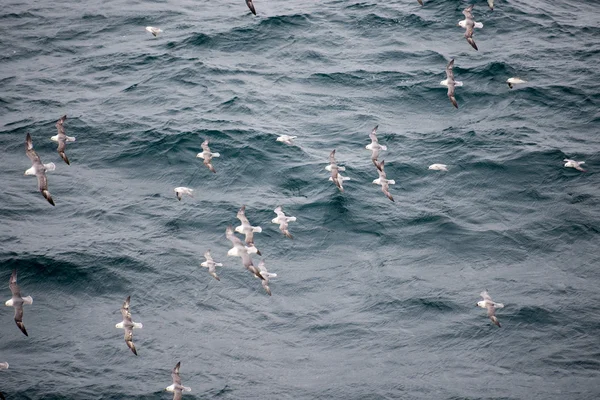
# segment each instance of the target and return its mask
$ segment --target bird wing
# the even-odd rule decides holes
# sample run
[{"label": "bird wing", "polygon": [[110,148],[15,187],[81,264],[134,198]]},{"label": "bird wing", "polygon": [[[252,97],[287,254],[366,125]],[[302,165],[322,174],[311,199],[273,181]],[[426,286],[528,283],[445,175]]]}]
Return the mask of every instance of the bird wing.
[{"label": "bird wing", "polygon": [[14,298],[15,297],[21,297],[20,290],[20,289],[17,283],[17,274],[16,269],[13,271],[9,280],[9,287]]},{"label": "bird wing", "polygon": [[378,143],[378,138],[377,140],[376,134],[378,127],[378,126],[379,125],[375,126],[369,135],[370,138],[373,143]]},{"label": "bird wing", "polygon": [[205,141],[201,144],[201,148],[206,152],[210,152],[210,149],[208,145],[208,140],[203,140]]},{"label": "bird wing", "polygon": [[31,160],[34,165],[37,163],[41,164],[41,162],[40,158],[37,154],[33,148],[32,140],[30,135],[31,134],[27,133],[26,140],[26,154],[30,160]]},{"label": "bird wing", "polygon": [[481,292],[480,295],[483,299],[488,301],[493,302],[491,297],[486,290],[486,291]]},{"label": "bird wing", "polygon": [[454,67],[454,59],[452,59],[447,65],[446,69],[446,73],[448,81],[450,82],[450,81],[454,82],[453,65]]},{"label": "bird wing", "polygon": [[181,379],[179,375],[180,363],[179,361],[173,369],[171,374],[173,383],[175,386],[180,385],[181,385]]},{"label": "bird wing", "polygon": [[236,216],[240,221],[241,221],[242,225],[249,225],[249,221],[245,215],[245,205],[243,205],[238,212]]},{"label": "bird wing", "polygon": [[474,5],[472,4],[466,8],[462,11],[463,14],[467,19],[472,18],[473,18],[472,12]]},{"label": "bird wing", "polygon": [[14,319],[16,323],[16,324],[23,333],[27,336],[28,336],[28,334],[22,321],[23,315],[23,303],[21,302],[19,303],[14,305],[15,312],[14,313]]},{"label": "bird wing", "polygon": [[125,321],[131,322],[130,303],[130,296],[128,296],[123,304],[121,308],[121,313],[124,320]]},{"label": "bird wing", "polygon": [[331,164],[336,164],[335,155],[336,150],[335,149],[330,153],[329,158],[329,160]]}]

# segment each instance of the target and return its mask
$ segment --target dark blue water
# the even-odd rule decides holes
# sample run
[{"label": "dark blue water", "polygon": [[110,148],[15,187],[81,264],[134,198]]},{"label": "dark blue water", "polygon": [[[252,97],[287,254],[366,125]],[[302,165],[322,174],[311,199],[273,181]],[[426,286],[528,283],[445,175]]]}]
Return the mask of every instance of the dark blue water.
[{"label": "dark blue water", "polygon": [[[457,24],[470,1],[426,0],[423,8],[415,1],[254,1],[259,16],[253,17],[242,0],[203,1],[8,2],[0,9],[0,282],[3,301],[9,298],[8,278],[17,267],[22,293],[34,297],[23,315],[29,338],[16,328],[11,307],[0,308],[0,361],[11,365],[0,373],[0,390],[9,399],[169,399],[170,369],[180,360],[182,384],[193,388],[183,399],[596,399],[600,394],[600,189],[600,72],[600,20],[597,1],[497,1],[493,13],[484,1],[475,1],[474,18],[485,26],[475,31],[478,53],[469,46]],[[279,275],[270,282],[272,298],[228,251],[225,227],[239,224],[234,215],[243,203],[251,223],[264,229],[254,237],[269,270]],[[57,164],[47,177],[56,208],[48,204],[37,190],[36,179],[22,174],[31,164],[23,149],[28,131],[43,162]],[[377,124],[388,178],[395,180],[392,204],[372,181],[378,177],[366,147],[370,130]],[[121,321],[119,308],[129,294],[134,321],[145,324],[133,334],[139,357],[131,354],[115,324]],[[56,153],[54,123],[67,113],[66,134],[78,138],[67,146],[70,167]],[[347,168],[344,194],[327,180],[328,155],[335,147],[339,164]],[[440,82],[449,59],[454,58],[459,110],[453,108]],[[484,289],[506,307],[496,312],[503,328],[492,325],[483,309],[474,307]],[[278,205],[299,220],[289,224],[294,240],[286,239],[271,220]],[[217,282],[199,265],[209,247],[216,261],[224,263]],[[209,138],[217,174],[212,174],[196,156],[203,140]],[[563,167],[565,157],[585,161],[586,173]],[[196,196],[177,201],[173,187],[192,187]],[[504,81],[514,75],[529,82],[510,90]],[[275,141],[280,134],[297,135],[294,147]],[[156,38],[143,30],[149,24],[165,30]],[[432,163],[448,164],[448,172],[427,170]]]}]

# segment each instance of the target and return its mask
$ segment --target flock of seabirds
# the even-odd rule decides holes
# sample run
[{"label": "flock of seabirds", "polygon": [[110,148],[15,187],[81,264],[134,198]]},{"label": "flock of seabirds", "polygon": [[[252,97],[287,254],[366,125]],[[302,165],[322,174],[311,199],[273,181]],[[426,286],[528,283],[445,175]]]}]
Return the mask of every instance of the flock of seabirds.
[{"label": "flock of seabirds", "polygon": [[[278,274],[268,272],[263,259],[255,267],[250,254],[261,255],[254,242],[254,234],[262,232],[261,226],[252,226],[245,214],[244,204],[235,215],[242,223],[234,229],[230,225],[226,230],[226,237],[233,245],[226,255],[241,258],[242,266],[259,279],[268,296],[272,294],[269,285],[269,280]],[[38,182],[38,189],[49,203],[55,207],[54,201],[49,191],[46,172],[55,170],[56,166],[51,162],[44,165],[33,147],[31,135],[27,133],[26,138],[26,154],[32,162],[32,167],[25,171],[25,175],[36,175]],[[376,134],[379,126],[375,126],[369,135],[372,142],[365,147],[371,151],[371,159],[377,170],[379,177],[372,182],[381,186],[381,190],[389,200],[394,201],[388,186],[396,183],[393,179],[388,179],[384,170],[385,160],[378,160],[381,151],[387,150],[387,146],[379,144]],[[9,282],[12,298],[5,302],[5,306],[14,307],[14,319],[21,332],[28,336],[23,320],[23,305],[33,303],[32,296],[23,297],[17,282],[17,271],[13,270]],[[136,356],[137,351],[133,341],[133,330],[143,328],[142,324],[133,321],[130,309],[130,295],[121,306],[122,322],[115,324],[116,329],[124,329],[124,338],[127,345]],[[57,152],[68,166],[70,162],[65,152],[67,143],[74,142],[76,137],[66,136],[64,124],[68,116],[64,115],[56,122],[57,134],[50,139],[58,143]],[[483,27],[482,23],[474,21],[472,11],[474,6],[472,4],[462,11],[465,18],[457,24],[465,29],[465,38],[474,49],[479,50],[473,38],[474,29]],[[330,174],[329,181],[333,182],[340,191],[344,191],[343,182],[351,179],[339,173],[346,169],[338,165],[335,157],[336,149],[329,154],[329,164],[325,168]],[[495,314],[497,309],[505,307],[502,303],[495,303],[486,290],[479,295],[484,299],[476,303],[478,307],[487,309],[487,315],[496,326],[502,327]],[[454,58],[447,64],[446,71],[447,79],[439,83],[448,87],[448,96],[454,107],[459,108],[455,96],[455,87],[461,87],[463,83],[454,79],[453,69]],[[183,391],[191,391],[191,388],[182,385],[179,371],[181,362],[172,369],[172,384],[164,390],[174,393],[173,400],[181,399]],[[288,229],[288,223],[296,221],[296,217],[285,215],[280,205],[274,211],[277,216],[271,222],[277,224],[283,235],[291,239],[292,237]],[[202,159],[204,164],[211,172],[216,173],[212,160],[219,157],[219,153],[211,152],[207,139],[201,145],[202,151],[195,156]],[[204,254],[205,260],[200,266],[207,268],[210,275],[220,282],[215,267],[223,267],[222,263],[215,262],[208,249]],[[174,191],[178,200],[182,200],[183,195],[193,196],[193,189],[185,187],[176,187]],[[586,162],[564,159],[564,166],[585,172],[581,165]],[[296,136],[282,135],[275,140],[292,146]],[[433,164],[427,167],[431,170],[448,171],[447,164]],[[514,85],[527,82],[519,78],[508,78],[507,83],[511,90]],[[163,31],[159,28],[146,26],[146,30],[156,36]],[[256,10],[252,0],[245,0],[251,12],[256,16]],[[0,364],[0,370],[9,368],[9,364],[4,362]],[[489,7],[493,10],[494,0],[487,0]],[[234,232],[245,235],[243,242]],[[5,400],[4,396],[0,391],[0,399]],[[419,4],[423,5],[423,0],[418,0]]]}]

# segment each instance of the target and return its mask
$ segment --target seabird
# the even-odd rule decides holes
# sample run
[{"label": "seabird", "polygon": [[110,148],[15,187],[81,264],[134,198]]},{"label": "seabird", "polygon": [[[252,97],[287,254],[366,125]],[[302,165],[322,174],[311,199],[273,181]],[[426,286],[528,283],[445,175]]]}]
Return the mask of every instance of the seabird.
[{"label": "seabird", "polygon": [[464,36],[469,44],[476,50],[479,50],[473,38],[472,37],[474,32],[474,28],[483,28],[483,23],[475,22],[473,18],[472,12],[474,5],[472,4],[464,9],[462,13],[465,17],[465,19],[461,21],[457,24],[466,30]]},{"label": "seabird", "polygon": [[428,167],[429,170],[435,170],[448,171],[447,166],[448,165],[442,164],[433,164]]},{"label": "seabird", "polygon": [[387,198],[394,202],[393,198],[389,191],[389,184],[395,184],[395,180],[388,180],[385,173],[384,168],[384,159],[380,162],[375,161],[379,177],[378,179],[373,180],[373,183],[381,186],[383,192]]},{"label": "seabird", "polygon": [[3,369],[7,369],[9,368],[9,364],[6,362],[2,362],[4,363],[0,363],[0,370]]},{"label": "seabird", "polygon": [[513,77],[506,80],[507,83],[509,88],[512,89],[514,84],[519,84],[528,82],[517,77]]},{"label": "seabird", "polygon": [[279,224],[279,228],[282,233],[287,237],[291,239],[292,237],[288,230],[288,223],[296,221],[296,217],[287,217],[282,210],[282,206],[278,206],[274,211],[278,216],[272,219],[272,223]]},{"label": "seabird", "polygon": [[121,313],[124,320],[114,326],[118,329],[125,329],[124,338],[127,345],[137,357],[137,352],[135,346],[133,342],[133,329],[136,328],[140,329],[144,326],[140,323],[133,322],[131,314],[129,310],[130,308],[130,296],[128,296],[123,304],[121,308]]},{"label": "seabird", "polygon": [[221,263],[216,263],[212,257],[210,253],[210,249],[204,253],[204,257],[206,258],[206,261],[202,262],[200,266],[208,268],[209,273],[217,280],[220,281],[220,278],[217,276],[215,267],[221,267],[224,265]]},{"label": "seabird", "polygon": [[264,260],[261,260],[258,265],[259,273],[263,278],[263,279],[261,283],[264,289],[265,289],[269,296],[271,296],[271,291],[268,285],[270,277],[271,278],[277,277],[277,273],[269,273],[267,269],[266,268]]},{"label": "seabird", "polygon": [[147,31],[151,33],[155,38],[160,33],[164,31],[159,28],[151,27],[152,26],[148,26],[144,29]]},{"label": "seabird", "polygon": [[284,135],[280,135],[282,136],[277,137],[276,141],[281,142],[282,142],[288,145],[292,145],[293,144],[292,140],[297,138],[297,136]]},{"label": "seabird", "polygon": [[22,320],[23,316],[23,304],[32,304],[33,300],[31,296],[23,297],[21,295],[20,288],[17,282],[17,274],[16,269],[13,271],[9,280],[9,287],[12,293],[12,298],[6,301],[4,305],[11,307],[11,306],[15,308],[14,319],[16,324],[23,333],[28,337],[28,334]]},{"label": "seabird", "polygon": [[477,305],[482,308],[487,308],[487,314],[490,319],[493,323],[499,327],[502,327],[498,320],[495,314],[496,309],[505,307],[500,303],[496,303],[492,300],[487,291],[483,291],[480,295],[484,300],[478,302]]},{"label": "seabird", "polygon": [[197,154],[197,157],[203,159],[203,163],[208,167],[211,172],[216,173],[216,171],[211,163],[212,158],[220,157],[220,153],[212,153],[208,145],[208,140],[205,140],[201,145],[203,152]]},{"label": "seabird", "polygon": [[241,257],[243,266],[248,270],[261,279],[263,279],[258,270],[256,266],[254,266],[252,260],[250,256],[247,248],[241,240],[236,236],[235,236],[233,228],[230,225],[226,230],[226,238],[231,241],[234,247],[227,252],[228,256],[234,256]]},{"label": "seabird", "polygon": [[564,159],[563,161],[565,162],[564,166],[567,167],[575,168],[576,169],[583,172],[587,172],[580,166],[586,162],[584,161],[577,161],[569,159]]},{"label": "seabird", "polygon": [[245,215],[245,205],[243,205],[238,212],[236,216],[240,221],[241,225],[237,226],[234,231],[245,235],[245,240],[247,249],[249,253],[261,255],[260,251],[255,247],[253,237],[254,233],[258,233],[262,232],[262,228],[259,226],[251,226],[248,219]]},{"label": "seabird", "polygon": [[246,0],[246,3],[251,12],[255,15],[256,15],[256,11],[252,0]]},{"label": "seabird", "polygon": [[182,391],[191,392],[191,387],[182,386],[180,377],[179,373],[180,365],[179,361],[173,369],[171,374],[172,378],[172,385],[168,386],[165,390],[169,392],[173,392],[174,394],[173,400],[182,400]]},{"label": "seabird", "polygon": [[455,86],[463,86],[463,83],[460,81],[455,81],[453,71],[454,62],[453,58],[448,64],[446,68],[446,73],[447,79],[440,82],[441,85],[449,87],[447,94],[454,107],[458,109],[458,105],[455,96]]},{"label": "seabird", "polygon": [[193,189],[192,189],[185,187],[178,187],[174,189],[174,190],[179,201],[181,201],[182,198],[185,193],[191,197],[193,197]]},{"label": "seabird", "polygon": [[331,177],[330,175],[329,180],[334,182],[340,191],[344,192],[343,185],[343,181],[351,179],[348,177],[343,177],[338,171],[345,171],[345,167],[341,167],[337,165],[335,158],[335,154],[336,150],[334,149],[330,154],[329,158],[330,164],[325,167],[326,170],[331,172]]},{"label": "seabird", "polygon": [[38,180],[38,188],[44,197],[53,207],[55,204],[48,189],[47,177],[46,176],[46,171],[54,171],[56,167],[54,163],[42,164],[40,158],[33,148],[32,140],[30,134],[27,132],[26,141],[26,154],[32,162],[32,167],[25,171],[25,175],[36,175]]},{"label": "seabird", "polygon": [[377,165],[376,161],[377,161],[379,154],[381,150],[387,150],[387,147],[383,145],[380,145],[376,136],[377,128],[378,130],[378,125],[373,128],[373,129],[369,135],[371,142],[370,144],[366,146],[366,150],[367,149],[372,151],[371,159],[375,165]]},{"label": "seabird", "polygon": [[52,141],[58,142],[58,146],[57,151],[63,160],[69,165],[71,165],[65,153],[66,145],[67,142],[73,142],[76,140],[75,137],[70,137],[65,134],[64,125],[64,121],[68,118],[65,114],[56,122],[56,126],[58,133],[57,135],[51,137]]}]

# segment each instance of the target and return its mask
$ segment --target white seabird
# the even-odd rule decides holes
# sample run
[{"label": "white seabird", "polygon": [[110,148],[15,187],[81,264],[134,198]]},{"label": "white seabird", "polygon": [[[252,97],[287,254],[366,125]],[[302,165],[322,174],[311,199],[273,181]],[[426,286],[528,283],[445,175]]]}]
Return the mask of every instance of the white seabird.
[{"label": "white seabird", "polygon": [[446,73],[447,79],[440,82],[441,85],[449,87],[447,94],[451,102],[455,108],[459,108],[455,96],[455,86],[463,86],[463,82],[454,80],[453,68],[454,64],[454,58],[448,64],[446,68]]},{"label": "white seabird", "polygon": [[375,165],[377,165],[376,161],[377,161],[379,154],[381,150],[387,150],[387,146],[379,144],[376,134],[378,127],[378,125],[373,128],[373,129],[369,135],[371,142],[370,144],[366,146],[366,150],[367,149],[372,151],[371,159]]},{"label": "white seabird", "polygon": [[38,188],[44,197],[51,205],[55,206],[55,204],[48,189],[47,177],[46,176],[46,171],[54,171],[56,167],[54,163],[42,164],[41,160],[33,148],[32,140],[30,134],[27,132],[26,141],[26,154],[32,162],[32,167],[25,171],[25,175],[36,175],[38,180]]},{"label": "white seabird", "polygon": [[174,190],[179,201],[181,201],[182,198],[185,193],[191,197],[193,197],[193,189],[192,189],[185,187],[176,187]]},{"label": "white seabird", "polygon": [[428,167],[429,170],[435,170],[448,171],[447,166],[448,165],[442,164],[433,164]]},{"label": "white seabird", "polygon": [[377,170],[380,177],[374,180],[373,179],[373,183],[381,186],[383,192],[387,198],[394,202],[393,198],[389,191],[389,184],[395,184],[395,180],[391,180],[387,179],[386,174],[384,170],[385,161],[383,159],[380,163],[376,163]]},{"label": "white seabird", "polygon": [[259,226],[251,226],[249,221],[245,215],[245,205],[243,205],[238,212],[236,216],[240,221],[241,225],[237,226],[234,231],[245,235],[245,240],[247,249],[249,253],[261,255],[260,251],[256,247],[254,244],[254,238],[253,240],[254,233],[258,233],[262,232],[262,228]]},{"label": "white seabird", "polygon": [[259,273],[263,278],[262,282],[261,283],[263,287],[266,291],[269,296],[272,296],[271,291],[268,285],[270,277],[271,278],[277,277],[277,273],[269,273],[267,269],[266,268],[264,260],[261,260],[258,265]]},{"label": "white seabird", "polygon": [[279,224],[279,228],[282,233],[287,237],[291,239],[292,237],[288,230],[288,223],[296,221],[296,217],[292,216],[293,217],[287,217],[282,210],[282,206],[278,206],[274,211],[278,216],[272,219],[272,223]]},{"label": "white seabird", "polygon": [[249,271],[261,279],[264,279],[260,274],[258,269],[253,263],[247,248],[241,240],[236,236],[235,236],[233,228],[230,225],[226,230],[226,238],[231,241],[234,247],[227,252],[228,256],[234,256],[241,257],[243,266]]},{"label": "white seabird", "polygon": [[334,182],[340,191],[342,192],[344,191],[343,186],[343,181],[350,180],[350,177],[344,177],[338,172],[345,171],[345,167],[341,167],[337,165],[335,158],[335,154],[336,150],[334,149],[330,154],[329,158],[330,164],[325,167],[326,170],[331,172],[331,177],[330,175],[329,180]]},{"label": "white seabird", "polygon": [[9,364],[6,362],[2,362],[4,363],[0,363],[0,370],[3,369],[7,369],[9,368]]},{"label": "white seabird", "polygon": [[211,163],[212,158],[220,157],[220,153],[212,153],[208,145],[208,140],[205,140],[201,145],[203,152],[197,154],[197,158],[199,158],[203,159],[203,161],[204,165],[208,167],[211,172],[216,173],[216,171]]},{"label": "white seabird", "polygon": [[465,19],[461,21],[457,24],[466,30],[464,35],[468,43],[476,50],[479,50],[473,38],[474,28],[483,28],[483,24],[479,22],[475,22],[473,18],[472,12],[474,5],[472,4],[464,9],[462,13],[465,17]]},{"label": "white seabird", "polygon": [[153,34],[154,37],[157,37],[158,34],[163,32],[163,30],[159,28],[148,26],[144,29],[147,31],[152,34]]},{"label": "white seabird", "polygon": [[282,142],[288,145],[292,145],[293,143],[293,139],[296,139],[297,137],[298,136],[282,135],[278,137],[277,137],[276,141],[281,142]]},{"label": "white seabird", "polygon": [[206,258],[206,261],[202,262],[200,266],[208,268],[208,270],[211,276],[213,276],[216,280],[220,281],[220,278],[217,276],[215,267],[221,267],[224,265],[221,263],[216,263],[212,257],[210,253],[210,249],[204,253],[204,257]]},{"label": "white seabird", "polygon": [[255,15],[256,15],[256,11],[252,0],[246,0],[246,3],[251,12]]},{"label": "white seabird", "polygon": [[502,303],[495,303],[491,298],[487,291],[483,291],[480,295],[484,300],[478,302],[477,305],[482,308],[487,308],[487,314],[490,319],[493,323],[499,327],[501,326],[495,314],[496,309],[505,307]]},{"label": "white seabird", "polygon": [[173,383],[164,390],[174,393],[173,400],[182,400],[182,391],[190,392],[192,388],[181,385],[181,379],[179,373],[180,365],[179,361],[173,369],[171,374]]},{"label": "white seabird", "polygon": [[71,165],[65,153],[66,145],[67,142],[74,142],[77,138],[68,136],[65,134],[64,125],[64,121],[68,118],[65,114],[57,121],[55,125],[57,129],[58,133],[57,135],[51,137],[52,141],[58,142],[58,146],[57,151],[61,157],[66,163],[66,164]]},{"label": "white seabird", "polygon": [[514,86],[512,85],[525,83],[528,82],[517,77],[514,77],[507,79],[507,83],[509,88],[512,89],[513,87]]},{"label": "white seabird", "polygon": [[133,342],[133,329],[136,328],[140,329],[143,328],[143,324],[134,322],[132,321],[132,317],[130,311],[130,296],[128,296],[123,304],[121,308],[121,312],[123,320],[115,325],[115,328],[120,329],[125,329],[124,338],[127,345],[136,356],[138,355],[135,346]]},{"label": "white seabird", "polygon": [[582,172],[587,172],[580,166],[586,162],[584,161],[577,161],[569,159],[564,159],[563,161],[565,162],[564,167],[567,167],[574,168]]},{"label": "white seabird", "polygon": [[16,269],[14,269],[9,280],[9,287],[11,291],[12,295],[11,299],[7,300],[4,305],[11,307],[14,307],[14,319],[17,325],[24,335],[28,336],[26,329],[23,322],[23,304],[32,304],[33,300],[31,296],[23,297],[21,295],[20,288],[17,282],[17,274]]}]

